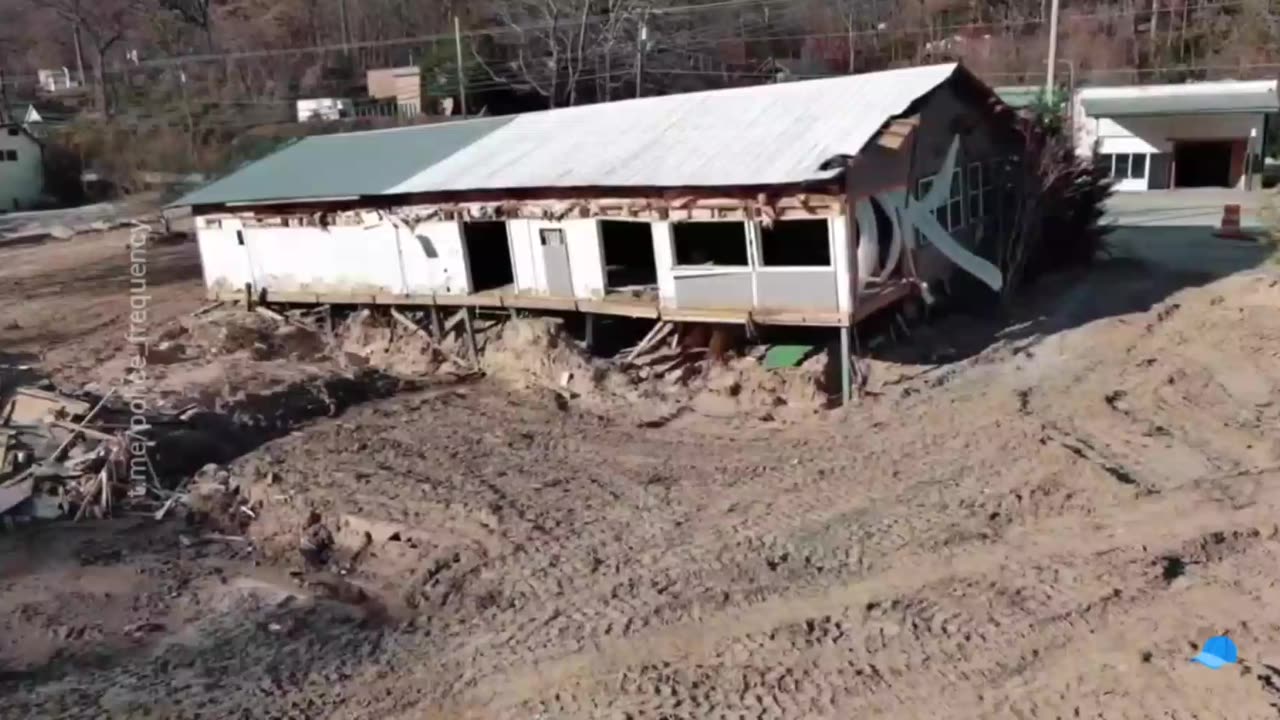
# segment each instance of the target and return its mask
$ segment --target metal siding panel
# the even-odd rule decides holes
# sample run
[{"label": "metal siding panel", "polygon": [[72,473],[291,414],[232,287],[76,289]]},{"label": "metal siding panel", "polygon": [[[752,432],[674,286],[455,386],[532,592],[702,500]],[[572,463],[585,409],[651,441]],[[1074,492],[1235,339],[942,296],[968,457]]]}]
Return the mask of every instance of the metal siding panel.
[{"label": "metal siding panel", "polygon": [[400,237],[400,249],[406,285],[410,293],[421,293],[436,292],[446,294],[468,294],[466,261],[458,221],[433,221],[416,224],[411,232],[402,231]]},{"label": "metal siding panel", "polygon": [[534,293],[540,288],[537,278],[537,272],[531,240],[531,222],[527,220],[508,220],[507,225],[511,248],[516,287],[518,292]]},{"label": "metal siding panel", "polygon": [[671,223],[665,221],[652,223],[654,256],[660,302],[664,306],[674,306],[676,293],[673,269],[674,263],[674,258],[671,231]]},{"label": "metal siding panel", "polygon": [[738,272],[727,272],[711,274],[699,274],[679,275],[674,278],[675,292],[675,300],[674,307],[681,309],[705,309],[709,310],[730,309],[751,309],[753,304],[753,286],[752,273],[749,269]]},{"label": "metal siding panel", "polygon": [[566,233],[570,267],[575,297],[586,299],[598,299],[603,297],[605,281],[604,272],[604,262],[598,221],[589,219],[567,221],[563,223]]},{"label": "metal siding panel", "polygon": [[302,291],[323,292],[404,294],[405,288],[395,227],[388,223],[370,227],[290,228],[252,228],[244,231],[253,269],[256,288],[278,292]]},{"label": "metal siding panel", "polygon": [[319,292],[340,289],[329,287],[329,282],[336,277],[339,270],[334,265],[328,246],[330,242],[326,233],[318,228],[292,227],[271,227],[267,228],[247,228],[243,232],[256,288],[277,292],[314,291]]},{"label": "metal siding panel", "polygon": [[807,271],[768,270],[756,272],[757,296],[756,307],[768,309],[831,311],[840,310],[837,292],[837,279],[835,271]]},{"label": "metal siding panel", "polygon": [[239,290],[248,282],[252,282],[252,276],[249,269],[245,248],[239,243],[236,229],[202,229],[197,231],[197,241],[206,287],[211,290]]}]

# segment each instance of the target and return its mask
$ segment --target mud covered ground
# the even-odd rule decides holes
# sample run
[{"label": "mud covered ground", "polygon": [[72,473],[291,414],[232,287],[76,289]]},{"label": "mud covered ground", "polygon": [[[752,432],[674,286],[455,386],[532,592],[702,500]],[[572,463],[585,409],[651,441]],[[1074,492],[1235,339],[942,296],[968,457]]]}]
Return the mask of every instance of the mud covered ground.
[{"label": "mud covered ground", "polygon": [[[1280,275],[1263,269],[1202,285],[1133,265],[1107,264],[1086,278],[1056,278],[1006,323],[942,317],[901,346],[880,348],[864,397],[856,406],[784,422],[683,412],[658,428],[627,406],[557,401],[555,393],[496,380],[404,392],[319,418],[238,458],[227,468],[254,508],[247,540],[210,537],[205,529],[132,517],[84,527],[50,526],[0,537],[0,717],[660,718],[1038,717],[1274,717],[1280,713],[1280,333]],[[303,519],[315,510],[340,545],[328,572],[304,572],[296,550]],[[1245,663],[1216,673],[1187,662],[1196,644],[1221,631],[1235,637]],[[97,347],[107,362],[112,345],[100,327],[60,341]],[[71,309],[89,300],[62,293],[57,302]]]}]

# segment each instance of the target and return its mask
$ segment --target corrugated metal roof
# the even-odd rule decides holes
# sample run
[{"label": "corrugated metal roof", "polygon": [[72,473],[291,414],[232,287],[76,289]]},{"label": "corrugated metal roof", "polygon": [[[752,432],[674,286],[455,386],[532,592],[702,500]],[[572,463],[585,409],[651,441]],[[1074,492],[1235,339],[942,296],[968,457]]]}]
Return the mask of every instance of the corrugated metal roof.
[{"label": "corrugated metal roof", "polygon": [[992,89],[1002,102],[1013,108],[1025,108],[1035,103],[1044,94],[1044,87],[1036,85],[1016,85],[1012,86],[998,86]]},{"label": "corrugated metal roof", "polygon": [[515,119],[510,116],[392,129],[306,137],[236,171],[176,201],[175,206],[378,195],[387,193],[391,188]]},{"label": "corrugated metal roof", "polygon": [[822,163],[838,155],[856,155],[887,121],[950,78],[959,66],[953,63],[840,77],[637,99],[537,112],[512,117],[469,120],[394,131],[327,136],[305,140],[178,201],[180,205],[243,202],[271,199],[555,187],[700,187],[789,184],[830,177],[836,172],[820,170]]},{"label": "corrugated metal roof", "polygon": [[1280,112],[1280,97],[1277,92],[1277,80],[1259,81],[1224,81],[1161,85],[1148,85],[1082,88],[1079,92],[1080,102],[1088,114],[1096,116],[1124,116],[1147,115],[1249,112]]}]

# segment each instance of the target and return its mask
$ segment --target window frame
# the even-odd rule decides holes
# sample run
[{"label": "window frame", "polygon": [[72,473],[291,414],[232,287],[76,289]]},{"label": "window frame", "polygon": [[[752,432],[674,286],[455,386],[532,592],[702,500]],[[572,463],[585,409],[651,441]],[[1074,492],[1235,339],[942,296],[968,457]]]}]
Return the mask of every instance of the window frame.
[{"label": "window frame", "polygon": [[755,264],[753,268],[757,271],[811,271],[832,272],[835,268],[835,234],[830,217],[804,217],[787,219],[779,218],[774,221],[775,225],[786,222],[822,222],[826,225],[827,247],[827,263],[823,265],[766,265],[764,259],[764,228],[762,222],[756,221],[751,223],[750,232],[754,233],[754,237],[749,240],[755,244]]},{"label": "window frame", "polygon": [[[726,218],[724,219],[701,219],[673,221],[669,223],[669,240],[671,248],[672,271],[696,272],[701,273],[730,272],[738,273],[758,269],[758,264],[753,258],[753,251],[752,222],[740,219]],[[680,263],[677,246],[676,227],[680,225],[701,224],[706,223],[737,223],[742,227],[745,258],[745,265],[711,264],[693,265]]]}]

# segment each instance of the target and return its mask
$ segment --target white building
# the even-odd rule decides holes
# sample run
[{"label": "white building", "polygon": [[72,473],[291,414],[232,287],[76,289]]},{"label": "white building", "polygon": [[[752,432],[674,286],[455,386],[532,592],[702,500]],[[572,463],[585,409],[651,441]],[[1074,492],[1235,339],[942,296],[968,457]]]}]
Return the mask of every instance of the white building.
[{"label": "white building", "polygon": [[46,92],[52,93],[77,87],[81,84],[72,77],[68,68],[64,67],[56,69],[38,69],[37,74],[39,86]]},{"label": "white building", "polygon": [[1120,192],[1192,187],[1244,188],[1247,175],[1260,173],[1270,115],[1280,112],[1277,80],[1204,82],[1187,84],[1082,88],[1076,93],[1071,111],[1078,150],[1083,153],[1097,152],[1097,159],[1109,169]]},{"label": "white building", "polygon": [[980,255],[984,238],[997,237],[1011,217],[1014,167],[1025,142],[1015,129],[1016,116],[964,67],[948,64],[834,78],[636,99],[523,114],[305,138],[177,201],[192,208],[209,297],[279,303],[478,307],[570,311],[594,315],[616,315],[676,322],[834,327],[847,344],[851,325],[913,295],[930,300],[930,286],[961,270],[998,291],[1004,282],[998,267]]},{"label": "white building", "polygon": [[296,100],[297,122],[304,122],[316,120],[325,121],[333,121],[354,116],[354,105],[352,100],[344,98],[312,98]]},{"label": "white building", "polygon": [[0,212],[14,211],[32,207],[42,198],[44,183],[43,148],[32,135],[19,125],[0,125]]}]

